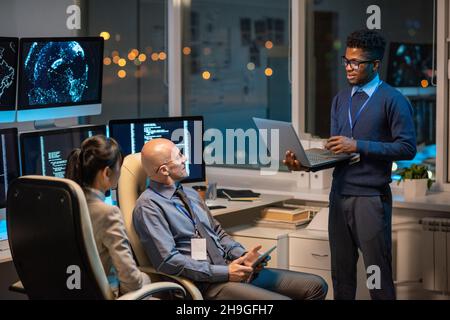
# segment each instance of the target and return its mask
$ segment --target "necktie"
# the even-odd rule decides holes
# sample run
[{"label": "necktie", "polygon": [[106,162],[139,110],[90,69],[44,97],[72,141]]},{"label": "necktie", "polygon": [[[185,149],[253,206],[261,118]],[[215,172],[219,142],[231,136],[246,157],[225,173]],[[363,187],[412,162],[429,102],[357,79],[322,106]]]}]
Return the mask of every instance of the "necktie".
[{"label": "necktie", "polygon": [[351,112],[353,121],[355,121],[356,117],[357,114],[359,110],[367,100],[369,97],[364,91],[360,90],[358,90],[353,96],[352,101],[352,105]]},{"label": "necktie", "polygon": [[183,203],[185,207],[188,211],[191,217],[195,221],[197,230],[200,236],[206,240],[206,244],[207,252],[211,260],[214,265],[226,265],[226,261],[223,256],[220,250],[216,245],[214,241],[208,233],[190,205],[190,201],[188,200],[186,195],[182,189],[178,188],[175,193],[180,199]]}]

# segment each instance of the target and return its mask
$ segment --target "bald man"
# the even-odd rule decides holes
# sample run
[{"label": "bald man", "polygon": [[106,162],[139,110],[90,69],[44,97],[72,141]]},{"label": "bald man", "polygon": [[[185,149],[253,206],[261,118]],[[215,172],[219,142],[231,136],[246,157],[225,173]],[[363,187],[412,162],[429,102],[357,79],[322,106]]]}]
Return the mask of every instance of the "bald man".
[{"label": "bald man", "polygon": [[134,226],[150,260],[155,269],[166,274],[179,275],[194,281],[206,299],[225,300],[234,299],[247,300],[325,299],[328,287],[323,279],[314,275],[284,270],[264,268],[265,263],[252,267],[253,262],[258,258],[260,246],[256,246],[248,251],[240,244],[231,238],[211,215],[206,205],[194,189],[181,186],[180,181],[187,177],[186,166],[186,158],[171,140],[155,139],[146,143],[141,152],[141,159],[143,167],[150,179],[150,186],[139,198],[133,213]]}]

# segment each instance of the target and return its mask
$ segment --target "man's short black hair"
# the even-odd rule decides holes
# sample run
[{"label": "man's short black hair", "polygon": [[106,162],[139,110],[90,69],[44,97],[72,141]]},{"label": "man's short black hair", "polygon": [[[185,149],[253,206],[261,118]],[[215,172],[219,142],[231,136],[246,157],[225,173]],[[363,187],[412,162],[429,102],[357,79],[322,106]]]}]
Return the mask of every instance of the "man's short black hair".
[{"label": "man's short black hair", "polygon": [[383,58],[386,45],[386,41],[378,32],[371,30],[360,30],[352,33],[348,36],[347,41],[347,48],[358,48],[362,49],[369,55],[368,58],[375,60],[382,60]]}]

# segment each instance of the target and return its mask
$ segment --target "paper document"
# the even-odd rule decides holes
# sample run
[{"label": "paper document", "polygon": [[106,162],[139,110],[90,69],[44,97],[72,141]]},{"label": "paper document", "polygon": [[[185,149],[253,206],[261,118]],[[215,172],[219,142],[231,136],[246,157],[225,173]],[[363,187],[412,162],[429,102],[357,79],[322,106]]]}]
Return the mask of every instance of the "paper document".
[{"label": "paper document", "polygon": [[322,208],[315,216],[306,228],[306,229],[310,230],[327,231],[328,231],[328,223],[329,209],[328,207],[326,208]]}]

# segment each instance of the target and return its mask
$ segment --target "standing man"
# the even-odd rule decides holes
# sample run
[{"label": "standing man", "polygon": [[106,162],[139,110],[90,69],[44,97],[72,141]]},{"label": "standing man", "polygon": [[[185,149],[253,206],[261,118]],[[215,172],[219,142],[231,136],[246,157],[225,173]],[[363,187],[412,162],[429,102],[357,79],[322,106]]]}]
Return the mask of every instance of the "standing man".
[{"label": "standing man", "polygon": [[[392,238],[391,233],[392,197],[390,188],[392,161],[413,159],[416,153],[416,139],[411,106],[407,99],[399,92],[380,79],[378,72],[384,53],[386,43],[382,36],[374,31],[362,30],[354,32],[348,37],[345,55],[342,60],[350,87],[340,91],[333,100],[331,114],[331,136],[325,147],[336,154],[345,153],[360,153],[360,162],[351,165],[342,164],[335,167],[330,197],[329,222],[329,237],[331,253],[332,276],[335,299],[355,299],[356,289],[356,268],[360,249],[362,253],[366,269],[371,266],[371,273],[375,270],[379,275],[379,286],[370,289],[371,299],[396,299],[392,275]],[[292,152],[288,151],[286,155],[285,164],[292,170],[305,170]]]}]

